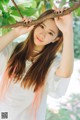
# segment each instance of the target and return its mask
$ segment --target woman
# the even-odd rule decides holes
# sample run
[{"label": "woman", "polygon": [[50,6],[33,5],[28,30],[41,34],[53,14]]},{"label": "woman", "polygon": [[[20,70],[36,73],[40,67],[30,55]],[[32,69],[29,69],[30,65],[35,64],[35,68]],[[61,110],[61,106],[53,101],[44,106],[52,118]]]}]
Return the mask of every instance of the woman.
[{"label": "woman", "polygon": [[[72,18],[71,14],[69,14],[63,17],[48,19],[40,24],[36,25],[37,26],[32,26],[28,28],[20,27],[16,28],[2,37],[0,42],[1,58],[5,59],[1,61],[0,69],[4,66],[5,67],[1,71],[1,80],[0,97],[1,101],[0,102],[0,112],[8,112],[8,120],[18,120],[16,119],[23,120],[45,120],[46,106],[46,100],[48,89],[49,84],[52,79],[57,77],[60,78],[65,78],[67,79],[72,74],[73,64],[73,35],[72,22]],[[17,45],[13,44],[15,43],[10,43],[11,41],[22,34],[27,33],[25,32],[30,32],[29,36],[28,37],[25,41],[20,43]],[[63,47],[62,56],[60,61],[61,62],[57,61],[56,53],[57,55],[58,50],[63,43]],[[55,11],[53,10],[49,10],[45,12],[37,19],[44,17],[49,14]],[[52,86],[54,87],[55,82]],[[54,65],[56,65],[55,69]],[[25,18],[24,21],[26,21]],[[4,65],[3,64],[4,61]]]}]

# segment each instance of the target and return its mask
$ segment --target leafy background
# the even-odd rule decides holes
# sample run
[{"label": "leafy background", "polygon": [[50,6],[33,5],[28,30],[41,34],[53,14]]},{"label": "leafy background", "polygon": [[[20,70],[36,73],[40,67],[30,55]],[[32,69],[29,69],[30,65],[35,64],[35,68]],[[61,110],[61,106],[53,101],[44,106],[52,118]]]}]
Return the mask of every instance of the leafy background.
[{"label": "leafy background", "polygon": [[[73,95],[75,96],[71,96],[71,100],[70,100],[64,105],[61,104],[60,110],[59,110],[58,114],[53,113],[47,109],[46,120],[80,120],[80,95]],[[40,14],[46,10],[51,9],[53,4],[53,0],[25,0],[23,1],[25,2],[20,2],[24,0],[14,0],[17,2],[18,7],[20,10],[23,16],[28,16],[32,17],[36,19]],[[15,21],[19,21],[21,18],[18,12],[14,6],[12,2],[11,4],[11,0],[0,0],[0,26],[2,26],[12,24],[17,22]],[[75,58],[80,59],[80,8],[76,9],[73,13],[74,22],[73,20],[74,37],[74,50]],[[2,35],[6,33],[12,29],[7,28],[9,29],[0,29],[0,35]],[[63,6],[64,5],[66,0],[63,0],[59,7]],[[71,109],[68,109],[70,108],[66,106],[69,104]],[[70,6],[72,6],[72,4],[70,1]]]},{"label": "leafy background", "polygon": [[46,120],[80,120],[80,94],[74,94],[70,96],[65,103],[60,103],[60,108],[58,112],[57,113],[53,112],[51,112],[48,108],[47,111],[46,116]]},{"label": "leafy background", "polygon": [[[18,5],[18,7],[23,15],[23,16],[27,16],[31,17],[30,16],[36,19],[41,13],[48,9],[51,9],[53,4],[53,0],[24,0],[24,2],[20,2],[23,0],[15,0],[15,1]],[[14,6],[12,2],[10,1],[12,0],[0,0],[0,26],[7,25],[15,23],[20,20],[20,16],[17,10]],[[80,8],[76,9],[73,13],[74,19],[74,26],[73,24],[74,28],[74,48],[75,58],[80,58],[80,48],[79,50],[80,42],[80,37],[79,33],[80,29]],[[0,29],[0,35],[2,35],[9,31],[10,31],[9,27],[8,29]],[[58,4],[55,4],[60,6],[60,7],[64,5],[66,1],[67,0],[62,0],[62,2]],[[70,6],[72,6],[72,4],[70,1]]]}]

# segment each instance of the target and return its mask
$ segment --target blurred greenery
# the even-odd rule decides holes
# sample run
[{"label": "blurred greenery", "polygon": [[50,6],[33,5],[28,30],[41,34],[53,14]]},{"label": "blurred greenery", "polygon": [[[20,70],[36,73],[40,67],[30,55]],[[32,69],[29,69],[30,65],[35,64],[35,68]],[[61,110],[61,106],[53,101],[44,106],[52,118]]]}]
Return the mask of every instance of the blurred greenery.
[{"label": "blurred greenery", "polygon": [[58,113],[51,112],[47,107],[46,116],[46,120],[80,120],[80,94],[74,94],[70,96],[69,100],[66,100],[68,101],[64,103],[60,103],[60,108],[58,112]]},{"label": "blurred greenery", "polygon": [[73,29],[74,27],[73,31],[74,29],[74,51],[75,55],[74,53],[75,58],[76,58],[80,59],[80,17],[74,17],[74,24]]},{"label": "blurred greenery", "polygon": [[[48,9],[51,9],[53,5],[53,0],[28,0],[24,1],[22,4],[22,2],[18,4],[17,4],[19,9],[23,16],[34,16],[36,18],[43,12]],[[1,0],[0,3],[0,26],[16,23],[16,21],[18,21],[20,17],[19,13],[18,12],[13,3],[11,5],[11,0]],[[58,2],[58,0],[56,0],[55,4],[57,5],[57,4],[61,5],[59,6],[63,6],[65,4],[66,6],[66,3],[67,5],[66,0],[61,0],[63,1],[59,3]],[[74,16],[80,16],[80,8],[77,9],[73,12]],[[16,3],[16,0],[15,1]]]},{"label": "blurred greenery", "polygon": [[[74,97],[71,97],[71,101],[69,101],[69,103],[71,107],[71,109],[68,109],[67,105],[68,103],[64,104],[66,105],[61,105],[60,109],[58,114],[52,113],[47,108],[46,120],[80,120],[80,104],[79,105],[80,101],[80,95],[78,95]],[[20,3],[19,2],[18,7],[23,16],[30,16],[34,18],[37,18],[40,14],[46,10],[51,9],[53,5],[53,0],[26,0],[22,3]],[[19,21],[21,18],[17,10],[14,6],[15,5],[11,5],[10,2],[12,0],[0,0],[0,26],[2,26],[12,24],[17,22],[15,21]],[[73,25],[74,31],[74,52],[75,58],[76,58],[80,59],[80,32],[79,34],[80,30],[80,8],[76,9],[73,13],[74,21]],[[0,29],[0,35],[2,35],[6,33],[12,29],[9,28],[7,29]],[[64,4],[65,6],[66,0],[62,0],[62,1],[63,2],[59,3],[59,7],[63,6]],[[73,3],[70,2],[70,6],[72,6]],[[77,103],[76,101],[77,101],[79,102]],[[57,3],[58,5],[58,2]],[[74,103],[76,104],[73,104]]]},{"label": "blurred greenery", "polygon": [[[30,16],[34,18],[37,18],[40,14],[46,10],[51,9],[53,5],[53,0],[24,0],[24,2],[20,2],[17,4],[19,9],[23,16]],[[0,26],[2,26],[12,24],[17,22],[15,21],[19,21],[21,18],[17,10],[13,4],[13,2],[11,5],[11,0],[0,0]],[[80,29],[80,8],[76,9],[73,13],[74,19],[74,48],[75,58],[80,58],[80,52],[79,48],[80,44],[80,37],[79,33]],[[69,3],[65,1],[67,0],[62,0],[62,2],[58,2],[58,0],[54,0],[54,1],[57,6],[57,3],[59,7],[64,6],[62,5],[66,5]],[[6,29],[0,29],[0,35],[2,35],[11,30],[10,28]],[[73,0],[70,0],[70,5],[71,7],[73,3],[72,2]],[[79,0],[74,0],[76,1],[77,1]],[[16,3],[16,0],[15,1]]]}]

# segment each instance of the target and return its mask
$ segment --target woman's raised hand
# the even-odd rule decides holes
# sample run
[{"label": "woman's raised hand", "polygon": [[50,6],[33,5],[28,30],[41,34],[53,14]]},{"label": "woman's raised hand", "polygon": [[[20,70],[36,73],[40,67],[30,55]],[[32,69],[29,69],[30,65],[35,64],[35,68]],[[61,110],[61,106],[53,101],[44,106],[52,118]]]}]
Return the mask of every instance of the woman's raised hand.
[{"label": "woman's raised hand", "polygon": [[[56,17],[55,20],[55,22],[57,26],[63,33],[69,31],[67,30],[72,29],[72,25],[73,21],[72,18],[72,14],[70,13],[68,14],[60,17]],[[63,8],[61,9],[55,9],[55,13],[58,13],[56,14],[60,13],[60,14],[65,10],[68,8]]]},{"label": "woman's raised hand", "polygon": [[[16,34],[20,35],[19,36],[23,34],[25,34],[31,31],[34,27],[34,25],[33,25],[29,27],[22,26],[16,27],[15,30]],[[30,18],[26,17],[25,16],[22,20],[25,24],[31,22],[33,20]]]}]

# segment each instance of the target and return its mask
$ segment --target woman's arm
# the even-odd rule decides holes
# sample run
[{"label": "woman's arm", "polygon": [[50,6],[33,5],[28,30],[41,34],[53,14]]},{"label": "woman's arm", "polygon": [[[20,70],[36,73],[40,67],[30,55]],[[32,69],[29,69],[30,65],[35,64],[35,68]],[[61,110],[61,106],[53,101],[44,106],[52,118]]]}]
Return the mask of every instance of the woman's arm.
[{"label": "woman's arm", "polygon": [[59,69],[57,69],[56,74],[56,75],[64,77],[68,77],[72,74],[73,68],[74,58],[74,54],[73,41],[73,31],[74,30],[70,29],[65,33],[63,35],[63,49],[62,56]]},{"label": "woman's arm", "polygon": [[15,29],[6,34],[0,37],[0,51],[4,49],[11,41],[18,37],[18,33],[17,35],[15,30]]},{"label": "woman's arm", "polygon": [[[29,27],[25,27],[22,26],[18,27],[14,29],[8,33],[0,37],[0,51],[4,49],[8,44],[16,38],[23,34],[24,34],[31,31],[32,30],[34,26]],[[28,20],[29,19],[26,19],[26,23]],[[24,19],[25,19],[25,18],[24,17]]]},{"label": "woman's arm", "polygon": [[56,17],[55,21],[60,30],[62,31],[63,35],[63,47],[62,56],[59,68],[56,70],[56,75],[59,76],[63,77],[67,77],[71,76],[73,70],[74,56],[73,40],[73,26],[72,22],[73,24],[72,19],[72,15],[70,14],[64,16],[63,17],[57,18]]}]

